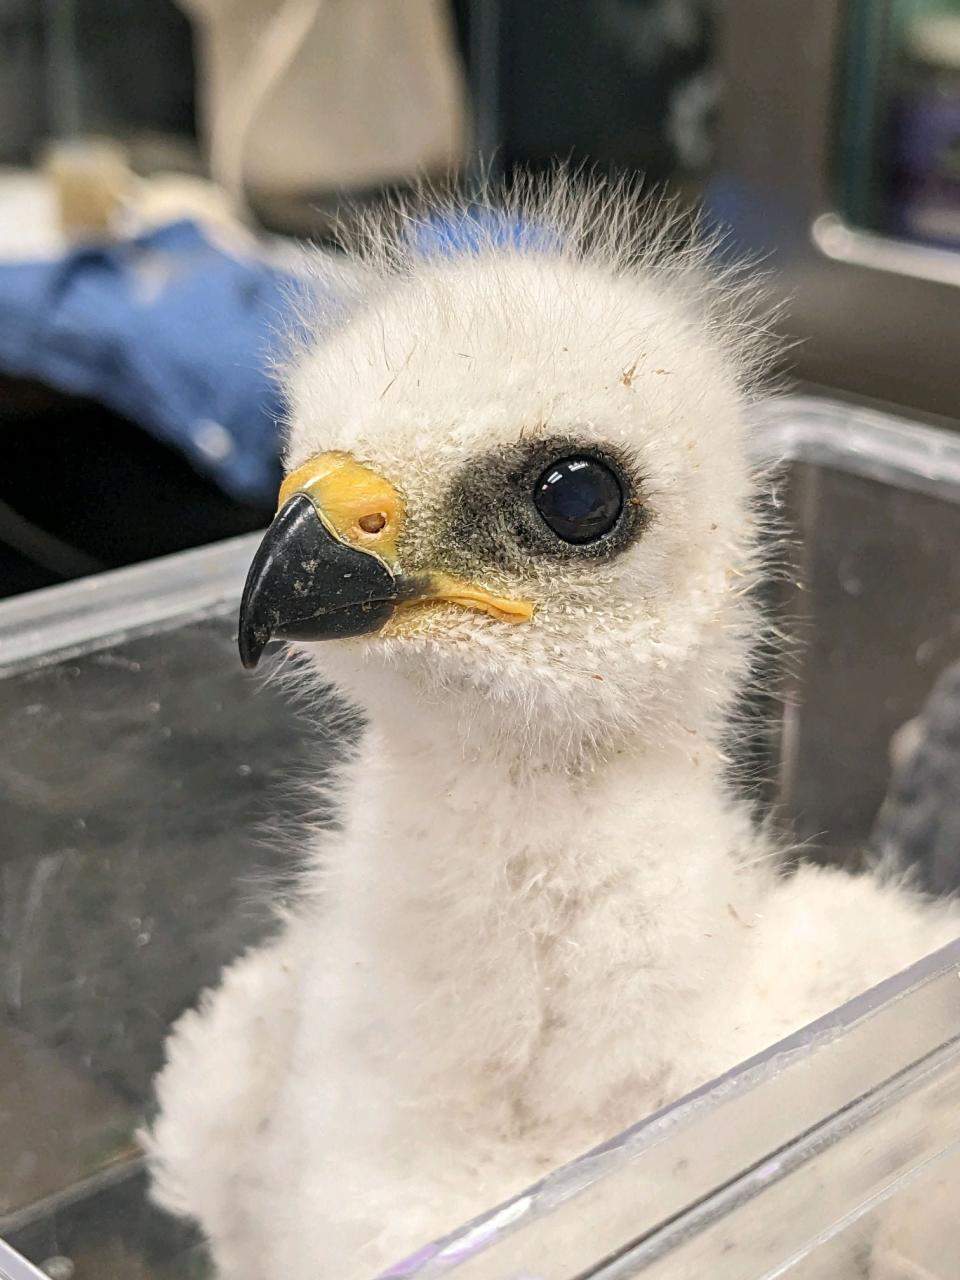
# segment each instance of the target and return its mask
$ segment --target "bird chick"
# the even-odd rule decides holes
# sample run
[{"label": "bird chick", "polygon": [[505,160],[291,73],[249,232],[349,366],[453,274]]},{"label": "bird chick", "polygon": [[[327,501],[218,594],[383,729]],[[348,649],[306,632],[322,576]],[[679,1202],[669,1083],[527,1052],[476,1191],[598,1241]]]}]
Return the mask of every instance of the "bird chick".
[{"label": "bird chick", "polygon": [[310,839],[299,899],[273,940],[237,961],[171,1033],[150,1146],[156,1200],[201,1224],[224,1280],[361,1280],[949,940],[958,932],[956,911],[923,902],[897,884],[810,867],[781,879],[774,847],[727,785],[722,746],[761,624],[748,589],[762,565],[746,421],[764,359],[741,292],[708,271],[704,250],[677,249],[661,220],[639,217],[630,193],[560,184],[523,194],[498,217],[469,220],[469,252],[454,252],[433,224],[402,215],[373,223],[358,253],[359,290],[350,307],[302,341],[285,378],[290,407],[287,478],[278,514],[250,572],[241,621],[241,649],[248,665],[278,635],[299,655],[291,680],[333,682],[368,722],[361,743],[344,751],[336,789],[341,824]]}]

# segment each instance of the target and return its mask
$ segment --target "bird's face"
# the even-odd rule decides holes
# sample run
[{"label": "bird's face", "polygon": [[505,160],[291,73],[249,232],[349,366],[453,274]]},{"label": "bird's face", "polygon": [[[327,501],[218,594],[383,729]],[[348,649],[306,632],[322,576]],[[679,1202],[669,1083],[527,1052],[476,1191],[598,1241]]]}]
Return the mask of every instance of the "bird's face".
[{"label": "bird's face", "polygon": [[735,371],[691,314],[655,285],[568,260],[514,255],[436,265],[395,285],[315,350],[305,352],[291,377],[290,468],[277,513],[250,573],[241,626],[243,658],[252,666],[271,633],[305,641],[323,666],[360,698],[386,674],[412,683],[422,698],[457,702],[467,720],[516,741],[598,746],[626,733],[694,732],[724,702],[743,655],[743,592],[752,546],[742,404]]}]

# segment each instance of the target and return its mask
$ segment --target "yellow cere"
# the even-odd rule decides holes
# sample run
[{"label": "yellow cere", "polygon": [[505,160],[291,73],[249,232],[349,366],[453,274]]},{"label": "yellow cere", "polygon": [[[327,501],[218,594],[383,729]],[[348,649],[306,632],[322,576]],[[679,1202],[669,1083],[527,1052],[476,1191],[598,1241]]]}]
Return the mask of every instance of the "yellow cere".
[{"label": "yellow cere", "polygon": [[376,472],[344,453],[330,452],[314,456],[286,477],[279,492],[278,510],[295,494],[302,493],[310,499],[320,517],[334,535],[341,540],[374,552],[392,568],[396,567],[398,539],[402,531],[405,509],[403,501],[396,489]]}]

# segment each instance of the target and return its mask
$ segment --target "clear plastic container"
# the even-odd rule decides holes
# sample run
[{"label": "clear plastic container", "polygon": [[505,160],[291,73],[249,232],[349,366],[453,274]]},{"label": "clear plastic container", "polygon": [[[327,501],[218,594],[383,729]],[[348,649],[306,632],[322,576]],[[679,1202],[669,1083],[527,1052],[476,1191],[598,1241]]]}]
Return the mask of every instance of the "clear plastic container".
[{"label": "clear plastic container", "polygon": [[[290,805],[290,776],[322,776],[327,751],[273,683],[243,674],[235,651],[235,606],[256,535],[0,604],[0,1233],[30,1261],[74,1280],[185,1280],[205,1274],[202,1248],[192,1232],[146,1204],[141,1156],[134,1143],[168,1024],[264,926],[264,878],[281,895],[288,858],[271,820]],[[504,1208],[477,1204],[478,1220],[391,1275],[493,1280],[708,1276],[728,1280],[787,1274],[806,1277],[875,1220],[882,1234],[901,1200],[920,1196],[932,1242],[953,1226],[936,1215],[941,1185],[960,1135],[960,944],[873,991],[574,1163]],[[828,401],[793,398],[763,407],[754,433],[758,454],[785,462],[771,495],[798,533],[795,559],[806,589],[783,583],[781,607],[803,640],[776,735],[757,737],[776,785],[771,800],[809,842],[811,855],[855,862],[887,789],[889,739],[918,711],[940,671],[960,655],[960,437]],[[0,1252],[0,1275],[21,1276]]]}]

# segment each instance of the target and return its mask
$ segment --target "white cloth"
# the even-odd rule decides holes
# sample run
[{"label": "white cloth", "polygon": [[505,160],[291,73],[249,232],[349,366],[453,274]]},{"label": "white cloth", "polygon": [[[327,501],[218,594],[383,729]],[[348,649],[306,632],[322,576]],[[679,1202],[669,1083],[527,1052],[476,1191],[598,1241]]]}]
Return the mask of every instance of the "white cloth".
[{"label": "white cloth", "polygon": [[279,195],[367,187],[450,170],[463,156],[465,128],[465,92],[445,0],[178,0],[197,22],[205,120],[214,177],[237,196],[248,190]]}]

